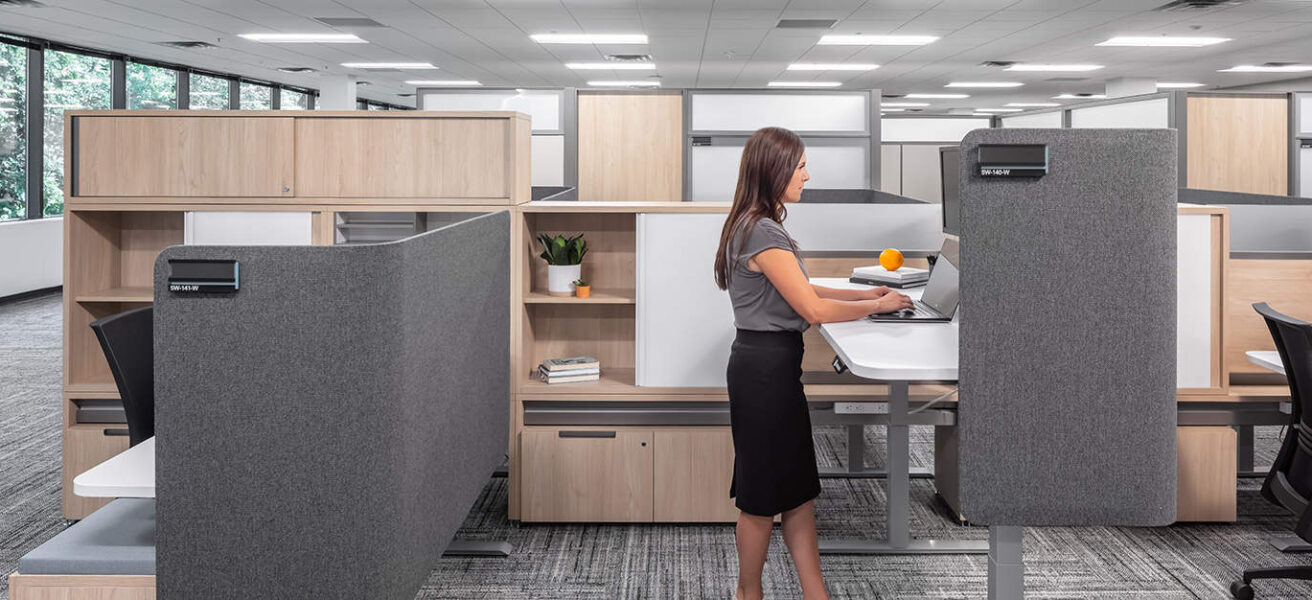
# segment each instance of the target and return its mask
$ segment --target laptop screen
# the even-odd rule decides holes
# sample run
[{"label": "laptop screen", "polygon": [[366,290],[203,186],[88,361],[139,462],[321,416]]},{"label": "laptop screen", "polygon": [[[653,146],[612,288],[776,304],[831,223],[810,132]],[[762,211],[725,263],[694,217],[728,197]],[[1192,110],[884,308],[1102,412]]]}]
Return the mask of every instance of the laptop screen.
[{"label": "laptop screen", "polygon": [[953,317],[958,305],[959,295],[957,267],[944,254],[940,254],[932,271],[921,298],[922,302],[948,318]]}]

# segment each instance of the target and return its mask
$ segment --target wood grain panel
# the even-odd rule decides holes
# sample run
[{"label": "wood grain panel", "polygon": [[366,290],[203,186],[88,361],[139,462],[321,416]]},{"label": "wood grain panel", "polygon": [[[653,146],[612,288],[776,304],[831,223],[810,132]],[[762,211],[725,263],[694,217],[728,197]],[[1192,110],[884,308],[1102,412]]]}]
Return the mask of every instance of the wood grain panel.
[{"label": "wood grain panel", "polygon": [[565,214],[550,213],[525,215],[529,230],[525,238],[525,254],[530,277],[527,291],[545,291],[547,287],[547,263],[538,256],[543,249],[536,238],[539,233],[570,236],[582,233],[588,245],[588,252],[582,263],[582,275],[595,288],[626,290],[634,290],[636,286],[636,222],[634,214]]},{"label": "wood grain panel", "polygon": [[160,252],[170,246],[183,244],[185,212],[124,212],[121,216],[119,255],[121,275],[120,285],[124,287],[141,286],[154,287],[154,263]]},{"label": "wood grain panel", "polygon": [[169,116],[165,117],[79,117],[76,123],[76,196],[164,196],[183,197],[206,196],[226,197],[259,196],[288,197],[293,195],[293,122],[291,118],[237,118],[217,119],[206,117]]},{"label": "wood grain panel", "polygon": [[148,575],[33,575],[14,573],[8,578],[10,600],[156,600],[156,577]]},{"label": "wood grain panel", "polygon": [[1260,194],[1283,195],[1288,193],[1288,105],[1285,97],[1222,97],[1190,96],[1187,105],[1187,151],[1188,187],[1192,188]]},{"label": "wood grain panel", "polygon": [[1237,434],[1231,427],[1225,426],[1207,427],[1177,427],[1177,439],[1178,455],[1177,522],[1232,522],[1236,520],[1237,500],[1236,496]]},{"label": "wood grain panel", "polygon": [[298,118],[295,127],[296,150],[295,167],[298,195],[326,197],[365,197],[506,198],[511,191],[508,153],[512,130],[505,119],[424,119],[402,120],[360,118],[354,119],[330,119]]},{"label": "wood grain panel", "polygon": [[579,305],[533,304],[528,312],[527,330],[532,333],[533,349],[520,365],[530,372],[545,358],[590,355],[599,360],[603,376],[611,369],[635,369],[635,305]]},{"label": "wood grain panel", "polygon": [[524,428],[521,434],[522,482],[521,516],[525,522],[648,522],[653,519],[653,432],[649,430],[613,429],[615,438],[582,438],[560,437],[559,431],[594,430],[598,428],[533,428]]},{"label": "wood grain panel", "polygon": [[1225,361],[1230,373],[1267,373],[1267,370],[1248,361],[1244,352],[1251,350],[1275,350],[1274,342],[1264,320],[1252,309],[1252,303],[1267,302],[1276,310],[1304,320],[1312,320],[1312,260],[1286,260],[1230,259],[1226,282],[1227,294],[1226,312]]},{"label": "wood grain panel", "polygon": [[85,498],[73,494],[73,479],[78,475],[128,449],[129,443],[129,436],[104,436],[104,429],[125,429],[126,425],[117,425],[106,427],[82,425],[65,429],[63,436],[63,449],[62,486],[64,517],[73,520],[81,519],[108,503],[112,498]]},{"label": "wood grain panel", "polygon": [[733,473],[734,451],[731,431],[727,428],[692,427],[680,430],[655,430],[654,477],[654,520],[658,522],[735,522],[739,512],[728,492]]},{"label": "wood grain panel", "polygon": [[578,195],[580,201],[637,201],[676,202],[683,199],[683,145],[682,96],[670,94],[580,94],[578,98],[578,134],[579,174]]}]

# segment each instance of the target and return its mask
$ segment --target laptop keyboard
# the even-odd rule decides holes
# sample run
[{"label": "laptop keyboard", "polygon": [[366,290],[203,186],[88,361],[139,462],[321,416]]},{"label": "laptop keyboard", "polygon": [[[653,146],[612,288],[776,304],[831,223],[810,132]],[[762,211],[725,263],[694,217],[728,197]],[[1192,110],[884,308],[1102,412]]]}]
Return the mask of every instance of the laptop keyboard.
[{"label": "laptop keyboard", "polygon": [[874,321],[876,317],[889,318],[888,317],[909,319],[917,317],[932,317],[936,314],[923,307],[925,306],[918,300],[913,300],[913,307],[882,315],[870,315],[866,318]]}]

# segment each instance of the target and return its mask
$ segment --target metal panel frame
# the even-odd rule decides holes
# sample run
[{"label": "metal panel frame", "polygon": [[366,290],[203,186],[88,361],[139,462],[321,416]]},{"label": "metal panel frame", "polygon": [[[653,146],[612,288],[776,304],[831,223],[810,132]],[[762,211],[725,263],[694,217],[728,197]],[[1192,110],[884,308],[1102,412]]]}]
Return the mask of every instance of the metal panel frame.
[{"label": "metal panel frame", "polygon": [[1304,92],[1289,93],[1289,101],[1288,99],[1290,134],[1288,190],[1288,196],[1301,197],[1302,184],[1300,159],[1301,145],[1304,140],[1312,142],[1312,122],[1304,123],[1301,116],[1300,104],[1303,99],[1312,99],[1312,93]]},{"label": "metal panel frame", "polygon": [[[27,101],[26,126],[27,140],[26,144],[25,203],[26,219],[43,219],[45,202],[43,190],[44,128],[44,56],[42,48],[34,45],[27,47]],[[41,82],[34,86],[33,81]]]}]

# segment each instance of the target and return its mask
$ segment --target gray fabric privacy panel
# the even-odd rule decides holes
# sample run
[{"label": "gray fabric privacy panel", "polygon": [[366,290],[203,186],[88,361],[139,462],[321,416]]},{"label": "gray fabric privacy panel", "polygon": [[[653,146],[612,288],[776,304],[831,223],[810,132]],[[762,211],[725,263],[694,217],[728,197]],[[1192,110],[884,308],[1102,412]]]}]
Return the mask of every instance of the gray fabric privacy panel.
[{"label": "gray fabric privacy panel", "polygon": [[[1003,129],[972,131],[961,143],[961,167],[959,445],[961,506],[964,517],[977,524],[1026,526],[1165,525],[1174,521],[1176,505],[1176,162],[1175,130]],[[977,150],[981,144],[1047,144],[1050,173],[1040,178],[982,177]]]},{"label": "gray fabric privacy panel", "polygon": [[[509,424],[509,215],[498,211],[400,241],[375,245],[324,247],[172,247],[160,254],[155,271],[158,591],[162,599],[276,598],[413,599],[506,452]],[[172,259],[236,259],[240,265],[240,290],[233,294],[172,294],[165,283]]]}]

